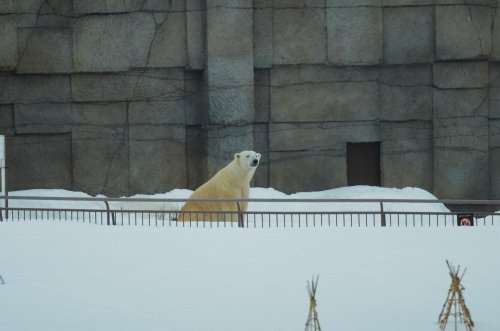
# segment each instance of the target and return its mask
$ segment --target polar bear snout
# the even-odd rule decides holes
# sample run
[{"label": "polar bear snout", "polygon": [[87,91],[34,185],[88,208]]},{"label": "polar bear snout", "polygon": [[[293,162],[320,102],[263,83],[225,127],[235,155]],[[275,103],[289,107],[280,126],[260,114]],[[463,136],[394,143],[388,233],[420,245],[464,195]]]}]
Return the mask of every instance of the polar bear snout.
[{"label": "polar bear snout", "polygon": [[261,155],[260,153],[256,153],[250,157],[252,157],[252,158],[249,164],[250,164],[251,167],[256,167],[258,166]]}]

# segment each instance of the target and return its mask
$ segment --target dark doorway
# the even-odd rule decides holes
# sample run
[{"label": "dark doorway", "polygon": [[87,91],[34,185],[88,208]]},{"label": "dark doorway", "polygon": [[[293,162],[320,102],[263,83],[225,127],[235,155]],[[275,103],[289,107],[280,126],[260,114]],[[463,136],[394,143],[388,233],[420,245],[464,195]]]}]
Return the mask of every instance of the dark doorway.
[{"label": "dark doorway", "polygon": [[362,143],[347,143],[346,149],[347,169],[347,186],[360,185],[381,186],[380,155],[380,142],[364,142]]}]

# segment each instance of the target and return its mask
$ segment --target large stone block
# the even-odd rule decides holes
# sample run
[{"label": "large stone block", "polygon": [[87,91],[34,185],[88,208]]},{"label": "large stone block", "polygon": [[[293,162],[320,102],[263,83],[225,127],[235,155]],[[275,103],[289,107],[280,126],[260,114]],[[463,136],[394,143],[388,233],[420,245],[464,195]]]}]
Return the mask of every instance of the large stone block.
[{"label": "large stone block", "polygon": [[[272,66],[273,62],[273,18],[273,10],[268,3],[268,6],[261,8],[254,8],[253,19],[254,20],[253,27],[254,49],[254,66],[257,68],[268,68]],[[271,0],[267,0],[267,2],[272,2]]]},{"label": "large stone block", "polygon": [[432,70],[430,65],[420,65],[418,66],[407,66],[387,67],[382,69],[380,77],[379,91],[380,95],[380,115],[383,120],[394,121],[419,120],[431,120],[433,108]]},{"label": "large stone block", "polygon": [[437,88],[444,89],[478,88],[485,88],[488,84],[488,80],[489,66],[488,62],[447,62],[445,63],[435,63],[433,67],[433,76],[434,84]]},{"label": "large stone block", "polygon": [[54,13],[67,16],[72,14],[72,1],[62,0],[2,0],[0,3],[0,14],[28,13],[37,14],[42,14],[44,15]]},{"label": "large stone block", "polygon": [[74,12],[77,14],[105,13],[122,12],[130,12],[139,11],[144,6],[147,1],[143,0],[105,0],[101,1],[89,0],[78,0],[73,2]]},{"label": "large stone block", "polygon": [[313,67],[276,68],[271,70],[271,119],[276,122],[292,122],[311,121],[315,122],[369,120],[377,119],[379,115],[379,96],[377,80],[379,72],[373,69]]},{"label": "large stone block", "polygon": [[14,13],[16,12],[16,8],[15,3],[16,5],[16,0],[5,0],[1,2],[0,3],[0,13],[5,14],[10,13]]},{"label": "large stone block", "polygon": [[344,8],[345,7],[363,7],[361,6],[369,7],[373,7],[382,6],[382,1],[384,0],[326,0],[326,6],[335,8],[338,7]]},{"label": "large stone block", "polygon": [[73,170],[73,189],[95,194],[103,194],[113,196],[129,195],[129,152],[127,118],[127,103],[101,104],[73,104],[73,110],[75,114],[75,125],[72,132]]},{"label": "large stone block", "polygon": [[[156,25],[153,38],[149,46],[148,51],[146,66],[151,67],[181,67],[185,66],[187,62],[186,45],[186,12],[167,12],[165,13],[156,13],[154,16]],[[203,39],[198,38],[197,42],[202,43]],[[198,62],[201,55],[196,55]],[[200,68],[199,63],[195,64]]]},{"label": "large stone block", "polygon": [[312,64],[325,63],[327,58],[326,49],[326,14],[324,9],[313,8],[299,9],[275,9],[273,13],[273,30],[274,64]]},{"label": "large stone block", "polygon": [[492,7],[496,7],[497,5],[497,1],[499,0],[434,0],[437,5],[480,5]]},{"label": "large stone block", "polygon": [[465,118],[472,117],[488,117],[488,93],[487,89],[475,89],[453,90],[442,90],[436,89],[434,92],[433,104],[434,112],[434,118],[454,118],[461,117]]},{"label": "large stone block", "polygon": [[469,59],[486,58],[490,56],[492,48],[491,47],[492,8],[485,6],[461,5],[452,5],[448,6],[437,6],[435,10],[436,20],[436,57],[441,60],[460,59]]},{"label": "large stone block", "polygon": [[206,58],[205,42],[206,28],[206,9],[202,0],[188,0],[186,6],[187,6],[186,15],[186,40],[187,66],[191,69],[201,69],[205,68]]},{"label": "large stone block", "polygon": [[429,191],[433,191],[433,126],[431,121],[411,121],[407,122],[383,122],[381,125],[382,151],[381,159],[382,185],[389,187],[418,187]]},{"label": "large stone block", "polygon": [[0,70],[12,70],[16,68],[17,62],[17,24],[16,15],[0,15],[0,36],[2,36],[0,39]]},{"label": "large stone block", "polygon": [[440,198],[475,199],[489,199],[488,123],[488,90],[484,89],[435,89],[434,94],[434,191]]},{"label": "large stone block", "polygon": [[345,143],[350,142],[380,141],[378,121],[359,121],[357,122],[341,122],[319,123],[271,123],[269,130],[269,149],[272,151],[291,151],[314,150],[324,150],[345,148]]},{"label": "large stone block", "polygon": [[[71,15],[73,11],[73,5],[72,1],[62,0],[23,0],[19,1],[15,1],[15,11],[18,13],[48,14],[55,14],[67,16]],[[7,0],[7,4],[8,2],[11,0]]]},{"label": "large stone block", "polygon": [[[395,6],[393,7],[400,6],[421,6],[434,5],[438,0],[378,0],[382,2],[383,6]],[[460,0],[454,0],[457,1],[462,1]]]},{"label": "large stone block", "polygon": [[[143,0],[142,10],[151,11],[183,11],[187,8],[188,10],[192,10],[194,8],[198,8],[191,4],[194,1],[188,0],[171,0],[167,1],[163,0]],[[194,0],[199,2],[203,0],[201,0]]]},{"label": "large stone block", "polygon": [[489,114],[490,118],[494,118],[499,119],[500,117],[500,64],[490,64],[489,77]]},{"label": "large stone block", "polygon": [[384,62],[400,64],[405,63],[425,63],[434,61],[434,31],[433,8],[425,6],[419,6],[417,7],[392,7],[384,8]]},{"label": "large stone block", "polygon": [[254,94],[255,116],[254,122],[268,122],[270,118],[270,75],[269,70],[255,70],[255,80]]},{"label": "large stone block", "polygon": [[140,100],[166,100],[182,98],[184,95],[184,86],[183,71],[180,69],[152,69],[150,70],[143,70],[131,71],[123,73],[110,74],[106,73],[102,74],[73,74],[71,84],[73,101],[117,101]]},{"label": "large stone block", "polygon": [[253,121],[254,115],[254,97],[253,88],[254,84],[253,59],[253,45],[252,38],[241,38],[242,35],[251,36],[253,31],[252,24],[253,19],[251,7],[251,1],[241,1],[242,7],[234,7],[234,3],[226,1],[210,1],[207,5],[207,80],[209,124],[241,124]]},{"label": "large stone block", "polygon": [[490,199],[500,199],[500,167],[498,166],[500,163],[500,120],[496,119],[489,121],[489,146],[490,186]]},{"label": "large stone block", "polygon": [[328,40],[328,61],[337,64],[345,65],[360,64],[376,64],[381,62],[383,56],[382,43],[382,9],[379,7],[360,7],[356,8],[331,8],[327,10]]},{"label": "large stone block", "polygon": [[130,194],[138,193],[149,194],[167,191],[176,188],[186,187],[186,161],[185,148],[186,138],[184,122],[183,101],[161,101],[159,102],[131,102],[129,108],[129,146],[130,168]]},{"label": "large stone block", "polygon": [[82,72],[105,71],[121,71],[136,67],[145,67],[149,63],[151,54],[159,27],[153,13],[131,13],[122,15],[90,16],[84,16],[76,19],[74,25],[74,70]]},{"label": "large stone block", "polygon": [[299,7],[306,8],[324,8],[325,6],[325,0],[273,0],[273,7],[276,8],[301,8]]},{"label": "large stone block", "polygon": [[347,186],[347,178],[345,149],[345,145],[344,148],[338,150],[304,151],[284,151],[270,152],[269,160],[270,186],[278,190],[288,193],[324,190],[339,187]]},{"label": "large stone block", "polygon": [[59,189],[72,189],[72,157],[71,134],[46,134],[38,135],[35,134],[31,135],[19,135],[8,138],[7,155],[7,164],[16,171],[11,171],[9,177],[9,190],[40,189],[58,188]]},{"label": "large stone block", "polygon": [[14,128],[14,112],[13,105],[0,105],[0,134],[5,135],[6,135],[12,132]]},{"label": "large stone block", "polygon": [[186,125],[199,125],[208,123],[208,118],[206,102],[206,92],[204,89],[204,75],[203,71],[185,71],[184,74],[185,80],[184,91],[185,89],[184,106]]},{"label": "large stone block", "polygon": [[21,103],[25,104],[32,103],[59,102],[63,103],[71,101],[70,84],[70,80],[69,75],[7,75],[0,75],[0,103],[8,104],[11,103]]},{"label": "large stone block", "polygon": [[494,11],[493,23],[492,28],[492,48],[491,59],[498,61],[500,61],[500,10],[498,10],[500,3]]},{"label": "large stone block", "polygon": [[489,193],[488,120],[483,117],[468,117],[464,118],[435,118],[434,123],[434,192],[439,198],[462,199],[489,199]]},{"label": "large stone block", "polygon": [[18,62],[17,72],[22,73],[70,73],[72,70],[72,30],[65,28],[23,28],[18,30]]},{"label": "large stone block", "polygon": [[40,104],[17,104],[14,106],[15,112],[15,126],[17,134],[66,133],[71,132],[74,121],[74,115],[72,109],[72,105],[68,103],[42,103]]},{"label": "large stone block", "polygon": [[254,109],[253,82],[251,86],[219,87],[209,87],[208,91],[209,99],[208,105],[209,123],[212,124],[239,124],[253,122],[254,114]]}]

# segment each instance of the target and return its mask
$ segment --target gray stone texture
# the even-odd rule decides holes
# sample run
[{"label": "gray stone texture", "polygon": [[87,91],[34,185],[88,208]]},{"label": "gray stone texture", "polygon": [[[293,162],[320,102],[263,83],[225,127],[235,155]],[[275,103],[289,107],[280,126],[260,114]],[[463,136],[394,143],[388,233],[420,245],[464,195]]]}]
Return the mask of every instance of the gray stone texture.
[{"label": "gray stone texture", "polygon": [[93,194],[107,194],[115,196],[129,193],[129,149],[127,119],[127,104],[122,102],[109,104],[74,104],[75,117],[74,128],[72,132],[73,172],[73,186],[75,190],[79,190]]},{"label": "gray stone texture", "polygon": [[7,154],[7,159],[8,165],[15,165],[15,167],[9,166],[12,171],[9,171],[9,186],[19,190],[25,189],[42,188],[48,189],[52,188],[65,189],[72,189],[72,180],[71,167],[72,159],[71,134],[45,134],[41,135],[33,134],[28,135],[17,135],[8,139]]},{"label": "gray stone texture", "polygon": [[253,13],[254,17],[253,16],[254,56],[254,68],[270,68],[273,64],[273,17],[272,0],[266,0],[265,3],[261,3],[261,7],[255,8]]},{"label": "gray stone texture", "polygon": [[382,6],[382,0],[326,0],[326,3],[327,7],[378,7]]},{"label": "gray stone texture", "polygon": [[381,155],[381,178],[383,186],[392,187],[418,187],[429,191],[433,191],[433,126],[432,121],[411,121],[397,122],[382,122],[381,127],[382,152]]},{"label": "gray stone texture", "polygon": [[116,101],[139,100],[165,100],[182,98],[184,85],[183,78],[183,71],[178,69],[164,69],[160,70],[141,70],[129,71],[121,73],[78,74],[72,75],[71,86],[73,101],[83,102],[94,101]]},{"label": "gray stone texture", "polygon": [[485,88],[488,84],[489,65],[488,62],[483,61],[481,62],[456,62],[436,63],[433,67],[433,78],[435,87],[442,89],[480,88]]},{"label": "gray stone texture", "polygon": [[[345,148],[341,150],[303,151],[292,152],[287,151],[283,152],[278,151],[269,153],[269,165],[270,186],[278,190],[292,193],[297,192],[321,190],[344,186],[347,184],[345,151]],[[296,169],[302,169],[299,173]],[[290,174],[294,174],[292,178]]]},{"label": "gray stone texture", "polygon": [[18,61],[17,72],[22,73],[68,73],[72,72],[72,30],[65,28],[18,28],[18,40],[17,44],[18,50]]},{"label": "gray stone texture", "polygon": [[12,70],[16,68],[17,62],[17,32],[16,15],[0,15],[0,34],[3,38],[0,38],[0,70]]},{"label": "gray stone texture", "polygon": [[253,120],[254,112],[253,87],[254,83],[253,62],[253,45],[252,38],[241,38],[242,34],[250,37],[253,33],[252,23],[253,17],[251,7],[251,1],[241,1],[241,7],[236,7],[232,1],[217,1],[213,0],[207,2],[207,59],[208,111],[210,124],[234,124],[247,123]]},{"label": "gray stone texture", "polygon": [[327,10],[328,38],[328,62],[335,64],[347,65],[356,64],[376,64],[381,62],[383,57],[382,40],[382,8],[378,7],[363,7],[359,8],[331,8]]},{"label": "gray stone texture", "polygon": [[436,89],[434,93],[434,192],[439,196],[461,199],[467,198],[484,199],[489,198],[488,121],[488,94],[487,89],[452,89],[444,90]]},{"label": "gray stone texture", "polygon": [[435,10],[436,22],[436,55],[439,60],[466,59],[471,59],[486,58],[491,54],[492,46],[491,31],[493,15],[492,8],[487,6],[465,5],[453,5],[449,6],[436,6]]},{"label": "gray stone texture", "polygon": [[372,120],[378,118],[378,72],[370,68],[337,68],[318,66],[302,66],[300,67],[280,67],[271,70],[271,117],[274,122],[331,121],[341,121]]},{"label": "gray stone texture", "polygon": [[381,142],[381,184],[391,187],[418,186],[434,193],[441,198],[500,198],[500,63],[500,1],[494,0],[77,0],[0,0],[0,133],[9,135],[9,165],[16,170],[9,189],[56,187],[114,196],[163,192],[176,188],[196,188],[229,162],[237,151],[253,148],[262,154],[261,164],[254,178],[254,185],[274,188],[287,192],[325,189],[346,185],[346,144],[356,142]]},{"label": "gray stone texture", "polygon": [[270,116],[270,74],[269,70],[255,70],[255,76],[254,80],[255,84],[254,91],[254,95],[255,115],[254,122],[259,123],[265,123],[269,122]]},{"label": "gray stone texture", "polygon": [[186,65],[186,27],[185,14],[181,12],[149,13],[140,12],[118,15],[98,16],[84,16],[77,19],[74,25],[74,70],[82,72],[117,71],[121,71],[139,67],[177,67]]},{"label": "gray stone texture", "polygon": [[14,127],[14,112],[13,105],[0,105],[0,134],[3,135],[12,135]]},{"label": "gray stone texture", "polygon": [[0,104],[21,103],[36,103],[53,102],[57,103],[64,102],[71,102],[70,79],[69,75],[26,75],[0,74]]},{"label": "gray stone texture", "polygon": [[[295,192],[303,190],[318,190],[341,186],[345,186],[347,182],[346,163],[346,154],[345,147],[347,142],[380,141],[378,122],[374,121],[360,121],[354,122],[299,123],[280,123],[272,124],[269,129],[269,182],[272,187],[289,192]],[[298,177],[297,169],[301,169]],[[295,178],[291,182],[290,178]]]},{"label": "gray stone texture", "polygon": [[425,63],[431,62],[434,58],[434,32],[433,7],[419,6],[417,7],[390,7],[384,8],[384,62],[392,64]]},{"label": "gray stone texture", "polygon": [[432,70],[430,65],[415,65],[411,66],[393,66],[382,69],[379,82],[380,110],[380,119],[388,121],[430,120],[432,120],[433,108]]},{"label": "gray stone texture", "polygon": [[326,14],[324,9],[316,8],[288,8],[286,9],[275,9],[273,12],[273,25],[272,29],[273,37],[273,63],[277,65],[284,64],[306,64],[325,63],[327,58],[326,49],[327,44],[325,27],[326,25]]},{"label": "gray stone texture", "polygon": [[129,149],[130,171],[130,193],[145,193],[149,194],[186,186],[186,176],[185,135],[183,105],[182,101],[157,101],[131,102],[128,110],[129,120]]},{"label": "gray stone texture", "polygon": [[490,118],[500,119],[500,64],[494,64],[490,64],[489,77],[489,114]]},{"label": "gray stone texture", "polygon": [[[191,69],[203,69],[205,65],[205,59],[206,55],[205,51],[206,19],[206,10],[203,0],[187,0],[186,5],[186,57],[187,67]],[[158,55],[161,59],[161,54]]]},{"label": "gray stone texture", "polygon": [[492,48],[491,59],[496,61],[500,61],[500,10],[497,9],[500,7],[500,3],[497,3],[497,7],[493,12],[494,14],[492,28],[491,34],[492,33],[491,39],[492,37]]},{"label": "gray stone texture", "polygon": [[496,200],[500,199],[500,166],[499,168],[500,160],[500,120],[496,119],[489,121],[489,140],[490,144],[489,149],[489,156],[490,178],[490,199],[494,199]]}]

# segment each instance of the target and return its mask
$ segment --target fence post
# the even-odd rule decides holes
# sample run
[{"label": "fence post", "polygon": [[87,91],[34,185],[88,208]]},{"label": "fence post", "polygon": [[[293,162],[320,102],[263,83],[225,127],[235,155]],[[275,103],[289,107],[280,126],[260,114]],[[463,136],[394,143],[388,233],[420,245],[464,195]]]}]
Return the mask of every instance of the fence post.
[{"label": "fence post", "polygon": [[386,219],[383,206],[383,202],[380,202],[381,219],[381,226],[384,227],[386,226]]},{"label": "fence post", "polygon": [[240,202],[238,201],[235,203],[237,204],[238,216],[238,227],[243,228],[244,226],[243,213],[241,211]]},{"label": "fence post", "polygon": [[112,225],[116,225],[116,221],[114,215],[114,213],[111,213],[108,201],[106,200],[104,200],[105,206],[106,204],[107,216],[107,225],[111,225],[110,219],[110,215],[111,217]]},{"label": "fence post", "polygon": [[[7,162],[6,157],[7,153],[6,138],[4,135],[0,135],[0,152],[1,150],[0,157],[0,189],[4,196],[4,200],[5,220],[8,220],[9,216],[8,189],[8,185],[7,180],[8,176],[7,171]],[[3,217],[0,211],[0,221],[3,221]]]}]

